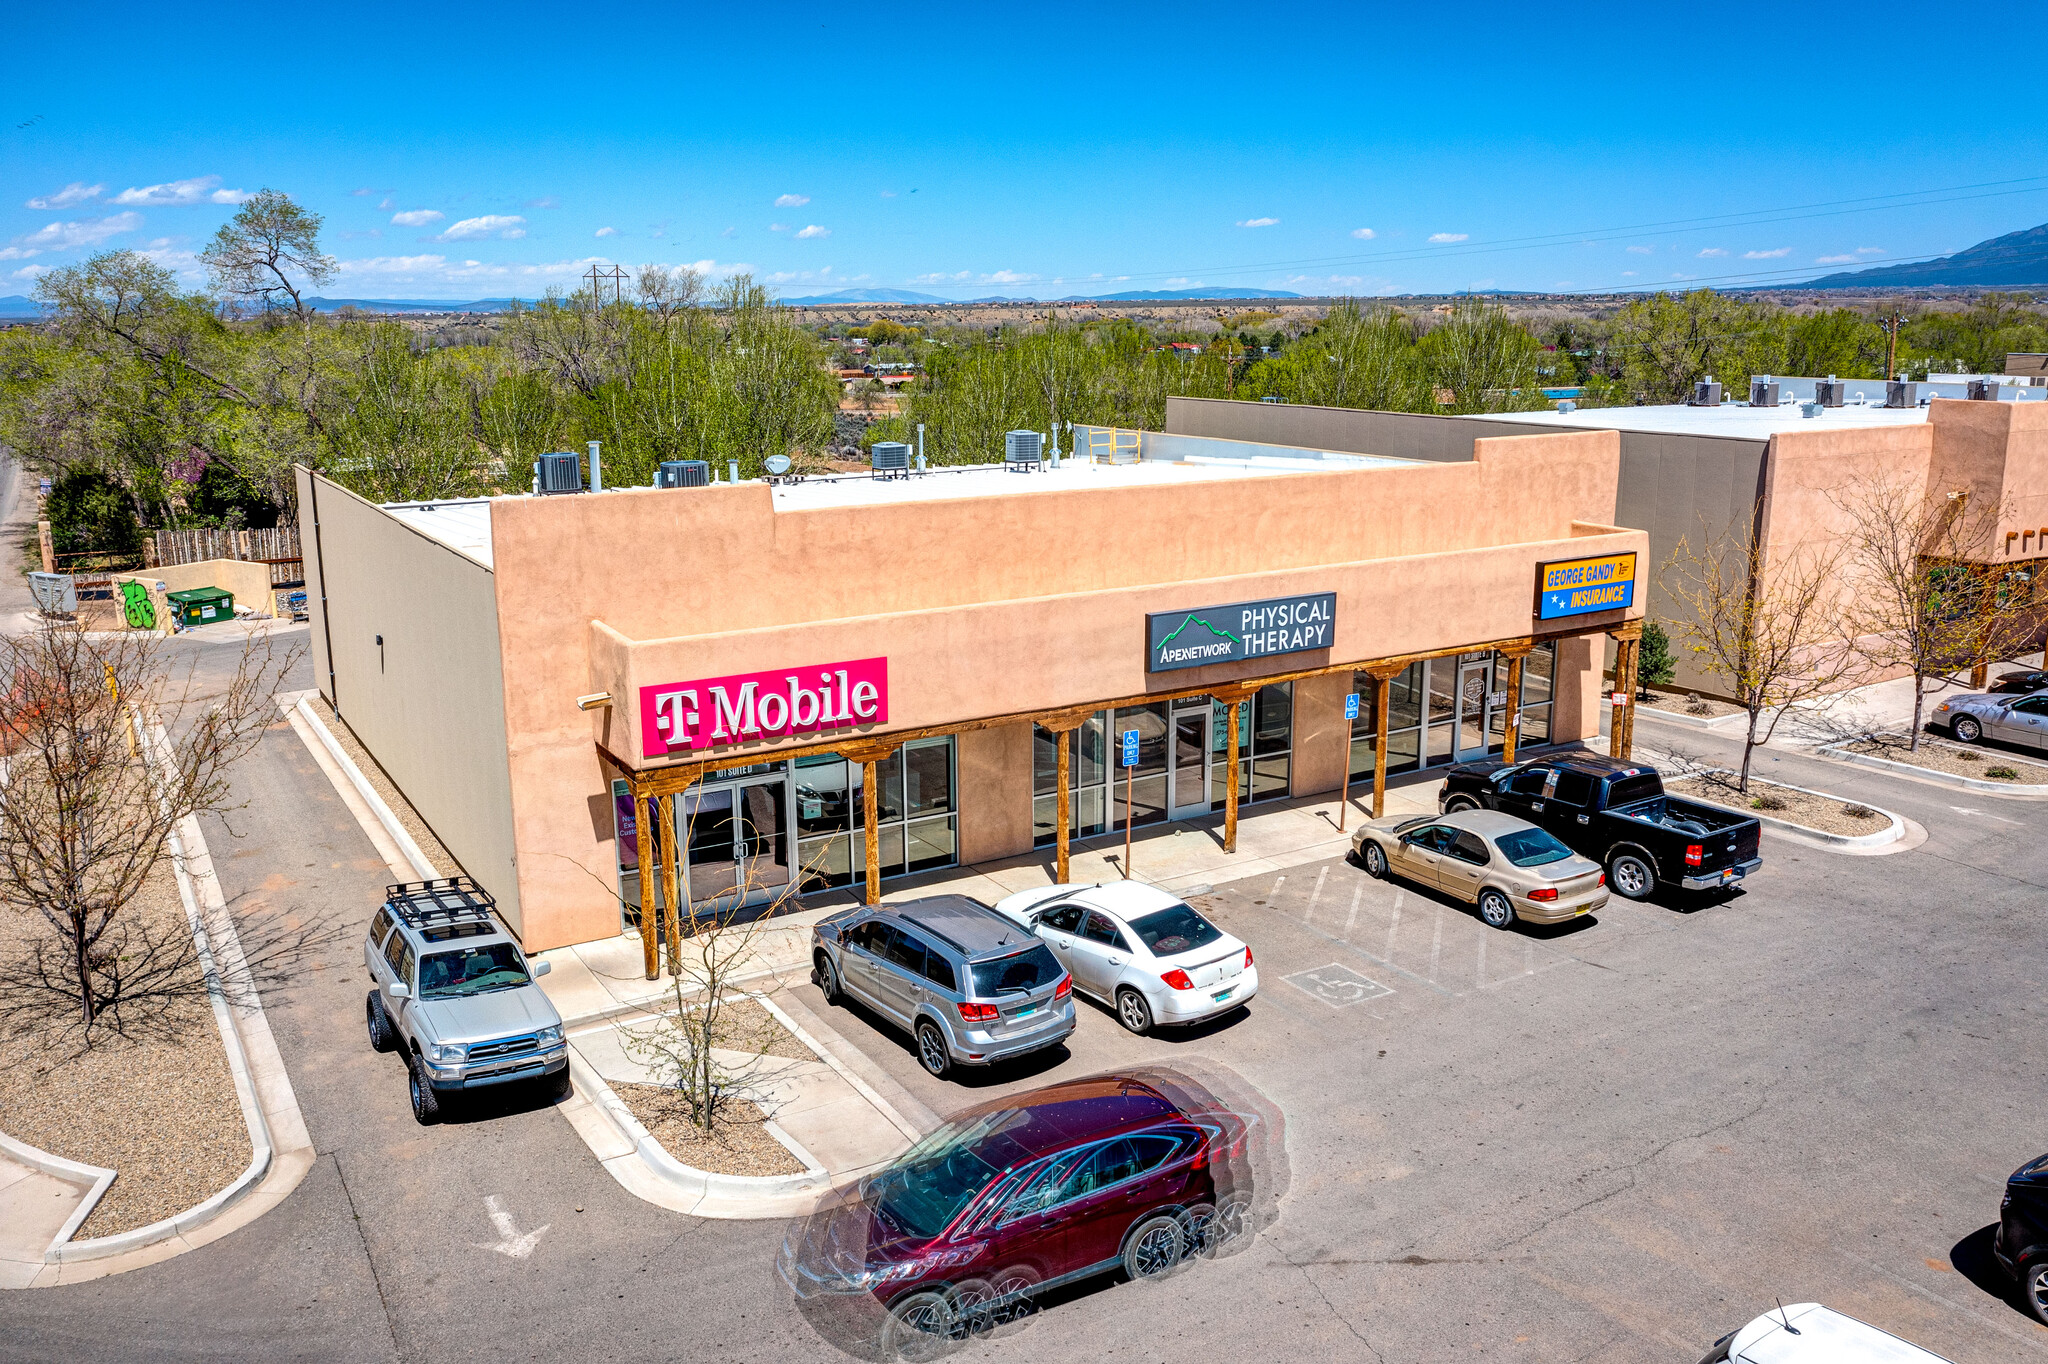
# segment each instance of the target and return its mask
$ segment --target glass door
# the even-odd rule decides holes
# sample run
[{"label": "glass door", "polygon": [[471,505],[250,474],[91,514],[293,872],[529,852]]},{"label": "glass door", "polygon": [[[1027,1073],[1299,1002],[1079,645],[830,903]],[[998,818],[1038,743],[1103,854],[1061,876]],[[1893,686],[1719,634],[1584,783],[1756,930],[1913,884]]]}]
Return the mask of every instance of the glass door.
[{"label": "glass door", "polygon": [[684,792],[677,808],[680,846],[684,849],[685,893],[693,908],[732,895],[738,884],[739,869],[735,853],[734,789],[730,788],[694,788]]},{"label": "glass door", "polygon": [[679,845],[684,849],[683,871],[692,909],[728,910],[740,904],[780,898],[792,880],[787,780],[778,777],[721,787],[695,788],[684,792],[677,808]]},{"label": "glass door", "polygon": [[1455,760],[1461,762],[1483,759],[1486,755],[1488,731],[1487,719],[1488,691],[1491,678],[1491,658],[1487,657],[1476,661],[1461,661],[1458,667],[1457,703],[1458,711]]},{"label": "glass door", "polygon": [[1202,697],[1199,710],[1181,710],[1174,713],[1171,764],[1170,818],[1178,819],[1208,813],[1211,805],[1208,786],[1212,705],[1207,697]]},{"label": "glass door", "polygon": [[789,833],[785,816],[785,782],[779,779],[746,784],[736,789],[735,858],[739,885],[747,891],[749,899],[776,899],[792,879]]}]

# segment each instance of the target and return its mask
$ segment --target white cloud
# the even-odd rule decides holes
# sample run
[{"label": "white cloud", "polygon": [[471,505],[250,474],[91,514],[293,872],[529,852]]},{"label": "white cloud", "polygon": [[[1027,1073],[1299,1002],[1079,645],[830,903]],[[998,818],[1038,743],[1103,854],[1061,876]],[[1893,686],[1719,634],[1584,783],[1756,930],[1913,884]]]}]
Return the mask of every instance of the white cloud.
[{"label": "white cloud", "polygon": [[1036,281],[1039,277],[1035,274],[1017,272],[1005,269],[981,276],[979,282],[994,284],[1014,284]]},{"label": "white cloud", "polygon": [[804,206],[811,202],[808,196],[790,193],[778,196],[773,202],[773,206],[780,208],[791,208]]},{"label": "white cloud", "polygon": [[395,199],[393,195],[387,193],[377,206],[380,211],[392,210],[395,206]]},{"label": "white cloud", "polygon": [[722,239],[729,239],[736,236],[737,230],[736,226],[730,226],[720,234]]},{"label": "white cloud", "polygon": [[1783,258],[1791,254],[1792,248],[1786,247],[1768,250],[1756,250],[1746,251],[1743,255],[1744,259],[1754,260]]},{"label": "white cloud", "polygon": [[1462,233],[1439,232],[1430,235],[1427,240],[1431,243],[1453,243],[1468,240],[1470,234]]},{"label": "white cloud", "polygon": [[1632,270],[1621,272],[1623,278],[1632,278],[1636,276],[1638,272]]},{"label": "white cloud", "polygon": [[82,182],[72,182],[54,194],[32,198],[26,202],[25,207],[36,210],[62,210],[97,197],[106,189],[104,184],[87,185]]},{"label": "white cloud", "polygon": [[618,229],[613,226],[604,226],[595,231],[594,236],[600,238],[610,237],[618,234]]},{"label": "white cloud", "polygon": [[485,215],[455,222],[437,238],[446,241],[473,240],[494,235],[506,239],[517,239],[525,236],[525,218],[514,215]]},{"label": "white cloud", "polygon": [[1257,217],[1239,221],[1235,224],[1242,228],[1259,228],[1277,225],[1281,222],[1277,217]]},{"label": "white cloud", "polygon": [[667,234],[667,222],[651,226],[649,234],[651,238],[665,238]]},{"label": "white cloud", "polygon": [[49,223],[34,232],[14,238],[12,246],[0,251],[0,259],[26,259],[44,251],[98,245],[112,236],[132,231],[140,227],[143,221],[142,215],[132,212],[124,212],[97,219]]},{"label": "white cloud", "polygon": [[216,174],[143,187],[130,187],[114,197],[113,202],[119,205],[154,206],[186,206],[202,204],[237,205],[252,197],[246,190],[218,188],[222,178]]},{"label": "white cloud", "polygon": [[523,206],[528,208],[550,210],[560,207],[559,201],[555,196],[551,195],[525,201]]},{"label": "white cloud", "polygon": [[897,192],[892,190],[883,190],[879,192],[879,197],[886,198],[893,198],[898,197]]},{"label": "white cloud", "polygon": [[1350,234],[1354,239],[1369,240],[1376,238],[1376,234],[1373,229],[1361,227],[1353,230]]},{"label": "white cloud", "polygon": [[[500,289],[528,297],[536,295],[552,283],[571,284],[594,264],[611,264],[607,258],[597,256],[544,262],[484,262],[473,259],[451,260],[438,252],[341,260],[338,273],[356,289],[371,292],[404,289],[428,297],[473,297],[484,288]],[[751,264],[702,260],[681,263],[709,278],[754,271]]]},{"label": "white cloud", "polygon": [[376,192],[369,188],[358,188],[351,191],[351,197],[366,197]]},{"label": "white cloud", "polygon": [[1650,246],[1640,245],[1632,245],[1625,248],[1627,252],[1634,254],[1646,255],[1653,254],[1654,248]]},{"label": "white cloud", "polygon": [[1719,258],[1728,256],[1729,252],[1725,249],[1719,248],[1703,248],[1696,254],[1701,258]]},{"label": "white cloud", "polygon": [[391,220],[392,224],[405,227],[422,227],[445,219],[445,214],[435,210],[421,209],[396,213]]},{"label": "white cloud", "polygon": [[770,223],[769,230],[773,232],[785,232],[790,230],[788,225],[783,223]]},{"label": "white cloud", "polygon": [[36,276],[47,272],[49,267],[31,264],[20,268],[12,272],[9,277],[26,283],[34,280]]},{"label": "white cloud", "polygon": [[972,272],[963,270],[954,273],[934,272],[912,278],[909,282],[913,284],[939,285],[972,281]]},{"label": "white cloud", "polygon": [[1163,281],[1165,286],[1173,288],[1190,287],[1196,283],[1188,277],[1174,277]]},{"label": "white cloud", "polygon": [[830,229],[819,225],[812,224],[806,226],[795,234],[797,239],[817,239],[827,237],[831,234]]},{"label": "white cloud", "polygon": [[372,228],[365,230],[343,230],[340,235],[345,240],[354,240],[360,238],[380,239],[382,235],[381,229]]},{"label": "white cloud", "polygon": [[1821,264],[1842,264],[1855,263],[1859,258],[1853,253],[1819,256],[1814,263]]},{"label": "white cloud", "polygon": [[1860,247],[1856,249],[1856,253],[1860,255],[1879,255],[1884,253],[1885,249],[1877,247]]}]

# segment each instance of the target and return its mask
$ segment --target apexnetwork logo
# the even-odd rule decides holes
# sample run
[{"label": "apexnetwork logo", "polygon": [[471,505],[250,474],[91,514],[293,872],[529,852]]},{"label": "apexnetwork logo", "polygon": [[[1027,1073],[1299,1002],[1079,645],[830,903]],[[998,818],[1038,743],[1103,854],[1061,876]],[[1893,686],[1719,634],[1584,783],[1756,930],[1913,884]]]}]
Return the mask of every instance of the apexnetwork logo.
[{"label": "apexnetwork logo", "polygon": [[[1241,637],[1225,629],[1216,626],[1202,616],[1190,612],[1175,629],[1159,642],[1157,659],[1162,665],[1170,660],[1177,663],[1199,659],[1230,657],[1243,642]],[[1170,650],[1175,640],[1194,626],[1199,626],[1214,638],[1209,641],[1197,633],[1186,646]]]}]

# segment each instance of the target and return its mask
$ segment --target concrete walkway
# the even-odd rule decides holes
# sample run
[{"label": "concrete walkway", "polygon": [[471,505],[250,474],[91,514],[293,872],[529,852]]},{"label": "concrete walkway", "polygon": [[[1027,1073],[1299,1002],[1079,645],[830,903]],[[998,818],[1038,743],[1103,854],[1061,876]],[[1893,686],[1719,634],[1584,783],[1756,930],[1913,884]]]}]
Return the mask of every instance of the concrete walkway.
[{"label": "concrete walkway", "polygon": [[88,1191],[88,1186],[49,1175],[20,1162],[0,1150],[0,1230],[0,1288],[25,1288],[31,1286],[46,1268],[46,1250],[78,1210]]}]

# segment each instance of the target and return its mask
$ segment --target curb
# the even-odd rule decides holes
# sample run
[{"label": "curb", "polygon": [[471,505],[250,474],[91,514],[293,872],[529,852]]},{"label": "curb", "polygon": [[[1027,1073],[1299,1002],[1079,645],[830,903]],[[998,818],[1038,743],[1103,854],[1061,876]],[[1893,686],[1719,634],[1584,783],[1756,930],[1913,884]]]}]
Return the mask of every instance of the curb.
[{"label": "curb", "polygon": [[[1863,804],[1885,816],[1890,823],[1886,829],[1863,835],[1843,835],[1799,824],[1696,794],[1685,797],[1723,808],[1757,820],[1764,827],[1808,841],[1845,849],[1865,849],[1883,846],[1900,841],[1907,836],[1906,822],[1896,813],[1829,793],[1753,776],[1751,783],[1774,786],[1846,804]],[[1711,773],[1725,773],[1729,769],[1704,769]]]},{"label": "curb", "polygon": [[307,723],[335,763],[347,778],[415,872],[423,879],[435,879],[438,874],[417,843],[395,816],[311,707],[311,697],[318,693],[302,693],[294,707]]},{"label": "curb", "polygon": [[1665,710],[1658,707],[1639,704],[1634,708],[1637,719],[1651,717],[1664,722],[1705,731],[1718,731],[1732,729],[1746,722],[1748,716],[1743,712],[1704,718]]},{"label": "curb", "polygon": [[19,1163],[63,1181],[86,1186],[87,1191],[79,1206],[61,1227],[45,1252],[45,1263],[51,1263],[56,1252],[69,1241],[117,1176],[115,1170],[74,1161],[49,1153],[0,1132],[0,1152]]},{"label": "curb", "polygon": [[2048,797],[2048,784],[2025,784],[1998,782],[1962,776],[1895,760],[1842,751],[1843,745],[1823,746],[1815,751],[1835,760],[1922,780],[1948,788],[2019,798],[2035,798]]}]

